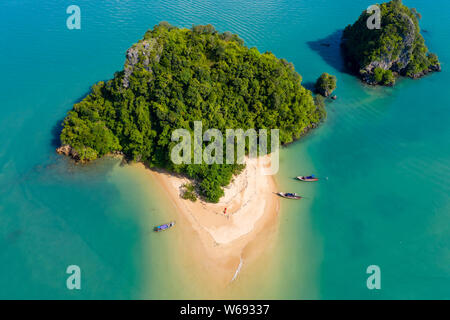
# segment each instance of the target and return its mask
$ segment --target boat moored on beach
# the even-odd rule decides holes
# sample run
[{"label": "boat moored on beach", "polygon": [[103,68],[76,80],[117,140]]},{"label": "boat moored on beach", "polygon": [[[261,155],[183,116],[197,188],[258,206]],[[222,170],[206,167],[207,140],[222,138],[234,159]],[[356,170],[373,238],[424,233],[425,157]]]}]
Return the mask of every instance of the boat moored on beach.
[{"label": "boat moored on beach", "polygon": [[314,176],[315,175],[312,175],[308,176],[298,176],[297,179],[302,181],[309,182],[314,182],[319,180],[320,179]]},{"label": "boat moored on beach", "polygon": [[158,226],[155,227],[154,230],[156,232],[164,231],[167,230],[175,225],[175,221],[172,221],[172,222]]},{"label": "boat moored on beach", "polygon": [[284,198],[298,200],[302,199],[303,197],[295,193],[288,193],[278,192],[277,194],[282,197]]}]

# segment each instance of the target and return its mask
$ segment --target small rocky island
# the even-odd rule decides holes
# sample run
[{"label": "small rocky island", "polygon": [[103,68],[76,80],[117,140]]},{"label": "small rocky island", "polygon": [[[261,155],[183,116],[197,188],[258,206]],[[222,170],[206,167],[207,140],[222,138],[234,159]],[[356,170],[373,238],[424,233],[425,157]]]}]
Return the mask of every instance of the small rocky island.
[{"label": "small rocky island", "polygon": [[397,77],[404,76],[417,79],[431,72],[442,70],[436,54],[430,53],[420,32],[419,21],[421,16],[416,9],[406,7],[401,0],[394,0],[379,5],[381,16],[381,29],[368,29],[367,22],[372,15],[364,11],[355,23],[346,27],[343,33],[341,45],[347,65],[361,77],[362,81],[372,85],[382,85],[393,86]]}]

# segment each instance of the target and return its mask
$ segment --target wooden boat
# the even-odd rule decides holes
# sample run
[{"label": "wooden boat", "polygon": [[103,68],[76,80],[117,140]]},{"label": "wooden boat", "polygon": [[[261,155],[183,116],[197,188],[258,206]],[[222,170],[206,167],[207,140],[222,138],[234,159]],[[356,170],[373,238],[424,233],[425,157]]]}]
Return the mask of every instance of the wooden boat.
[{"label": "wooden boat", "polygon": [[154,229],[155,232],[158,232],[167,230],[175,225],[175,222],[174,221],[167,224],[165,224],[158,226],[157,225]]},{"label": "wooden boat", "polygon": [[295,193],[288,193],[278,192],[280,193],[276,193],[280,196],[284,198],[298,200],[302,199],[303,197],[298,195]]},{"label": "wooden boat", "polygon": [[312,182],[320,180],[313,175],[310,176],[298,176],[297,179],[303,181],[308,182]]}]

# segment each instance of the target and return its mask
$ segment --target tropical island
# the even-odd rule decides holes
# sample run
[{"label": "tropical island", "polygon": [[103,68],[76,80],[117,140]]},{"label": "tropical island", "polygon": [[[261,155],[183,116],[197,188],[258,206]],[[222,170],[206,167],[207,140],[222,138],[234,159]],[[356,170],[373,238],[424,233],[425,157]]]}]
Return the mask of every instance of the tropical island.
[{"label": "tropical island", "polygon": [[437,56],[429,52],[423,37],[420,33],[419,21],[421,16],[415,8],[409,8],[402,4],[402,0],[393,0],[379,5],[381,17],[381,29],[371,29],[367,28],[367,22],[371,15],[367,11],[363,12],[355,23],[346,27],[343,33],[341,45],[347,65],[366,83],[374,85],[380,85],[393,86],[400,75],[416,79],[434,71],[440,71],[441,67]]},{"label": "tropical island", "polygon": [[147,32],[142,39],[127,51],[124,70],[116,72],[113,79],[93,85],[91,93],[73,107],[65,119],[60,137],[62,145],[58,152],[68,155],[80,162],[87,162],[112,153],[120,153],[130,160],[144,163],[150,167],[163,168],[171,172],[180,173],[194,181],[195,185],[190,187],[189,198],[193,198],[194,189],[205,201],[217,203],[224,194],[223,187],[228,185],[234,176],[245,168],[242,164],[174,164],[170,158],[170,152],[175,143],[170,138],[174,130],[182,128],[192,132],[194,121],[202,121],[203,131],[213,127],[223,132],[227,129],[279,129],[280,144],[290,143],[318,125],[325,116],[324,103],[316,104],[310,91],[301,86],[302,78],[286,60],[277,58],[270,52],[261,53],[255,48],[248,48],[238,36],[229,32],[218,33],[212,25],[194,26],[190,29],[178,28],[163,22]]}]

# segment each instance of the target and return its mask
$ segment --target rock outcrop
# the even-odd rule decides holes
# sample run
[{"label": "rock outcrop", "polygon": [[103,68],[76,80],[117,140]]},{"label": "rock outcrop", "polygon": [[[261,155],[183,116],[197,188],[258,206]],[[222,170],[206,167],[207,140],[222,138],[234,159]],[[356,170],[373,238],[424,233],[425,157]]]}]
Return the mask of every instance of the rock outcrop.
[{"label": "rock outcrop", "polygon": [[325,97],[330,97],[333,92],[336,88],[336,84],[337,80],[336,77],[327,73],[323,73],[317,80],[315,84],[315,91]]}]

